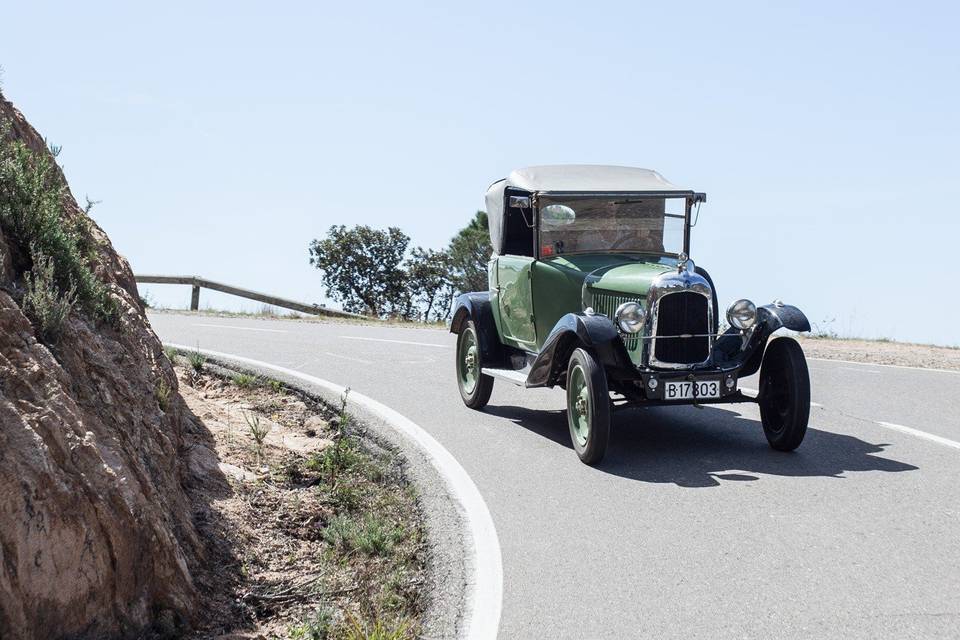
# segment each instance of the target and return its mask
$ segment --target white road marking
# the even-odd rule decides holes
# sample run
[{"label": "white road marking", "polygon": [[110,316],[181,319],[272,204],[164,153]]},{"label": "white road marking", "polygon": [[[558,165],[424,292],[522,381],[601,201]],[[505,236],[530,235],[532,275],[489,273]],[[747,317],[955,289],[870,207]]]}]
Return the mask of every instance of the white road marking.
[{"label": "white road marking", "polygon": [[[755,398],[760,394],[758,390],[746,387],[740,387],[740,390],[747,393]],[[813,407],[817,407],[822,408],[823,406],[822,404],[812,401],[809,403]]]},{"label": "white road marking", "polygon": [[909,427],[892,423],[877,420],[876,424],[884,427],[946,446],[951,447],[956,449],[960,449],[960,442],[952,440]]},{"label": "white road marking", "polygon": [[869,363],[845,360],[838,359],[809,357],[808,355],[807,360],[822,362],[829,362],[871,367],[880,367],[900,369],[943,373],[960,374],[960,370],[929,368],[887,364],[875,363]]},{"label": "white road marking", "polygon": [[370,365],[375,364],[371,361],[366,360],[343,355],[331,352],[324,352],[324,354],[329,356],[363,364]]},{"label": "white road marking", "polygon": [[[496,639],[501,615],[502,603],[502,558],[497,533],[488,508],[475,484],[456,458],[425,430],[401,414],[371,398],[356,391],[350,391],[349,403],[361,406],[389,424],[423,451],[460,505],[464,514],[472,557],[467,564],[474,574],[465,610],[464,637],[473,640]],[[344,393],[345,388],[334,383],[290,369],[235,355],[171,343],[163,343],[167,346],[186,351],[199,351],[206,355],[277,372],[325,389],[337,395]]]},{"label": "white road marking", "polygon": [[427,347],[444,348],[449,348],[449,345],[430,343],[426,343],[411,341],[390,339],[386,339],[352,336],[338,336],[339,338],[344,339],[359,340],[392,343],[414,345]]},{"label": "white road marking", "polygon": [[287,333],[286,330],[273,329],[249,327],[216,324],[194,323],[193,326],[226,329],[250,331],[255,331],[277,333]]},{"label": "white road marking", "polygon": [[841,370],[852,371],[859,373],[881,374],[882,372],[874,370],[856,368],[852,367],[839,367]]}]

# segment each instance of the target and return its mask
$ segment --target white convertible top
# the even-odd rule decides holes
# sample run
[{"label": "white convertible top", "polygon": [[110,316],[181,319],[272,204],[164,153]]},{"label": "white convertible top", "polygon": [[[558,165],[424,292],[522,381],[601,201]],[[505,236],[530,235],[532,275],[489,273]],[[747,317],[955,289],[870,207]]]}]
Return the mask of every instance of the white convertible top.
[{"label": "white convertible top", "polygon": [[589,196],[593,194],[632,194],[662,197],[702,196],[689,189],[673,185],[657,172],[649,169],[619,166],[571,164],[533,166],[515,170],[506,178],[493,183],[486,192],[486,209],[488,214],[491,242],[496,254],[502,254],[507,240],[505,215],[507,189],[513,193],[542,194],[548,196],[572,195]]},{"label": "white convertible top", "polygon": [[505,187],[513,187],[531,192],[568,192],[572,193],[599,192],[623,193],[630,192],[676,192],[691,193],[690,189],[682,188],[672,184],[656,171],[647,169],[621,166],[595,165],[542,165],[514,170],[506,179]]}]

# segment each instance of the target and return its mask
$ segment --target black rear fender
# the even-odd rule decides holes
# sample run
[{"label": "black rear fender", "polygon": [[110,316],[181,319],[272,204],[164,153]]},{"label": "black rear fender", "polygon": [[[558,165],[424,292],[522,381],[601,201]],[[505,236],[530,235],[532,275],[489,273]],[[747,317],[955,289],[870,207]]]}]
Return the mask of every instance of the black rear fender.
[{"label": "black rear fender", "polygon": [[504,365],[507,359],[507,351],[500,341],[488,292],[473,292],[460,295],[453,301],[450,328],[451,333],[459,334],[465,326],[468,320],[473,320],[477,330],[481,353],[481,359],[485,366],[499,367]]}]

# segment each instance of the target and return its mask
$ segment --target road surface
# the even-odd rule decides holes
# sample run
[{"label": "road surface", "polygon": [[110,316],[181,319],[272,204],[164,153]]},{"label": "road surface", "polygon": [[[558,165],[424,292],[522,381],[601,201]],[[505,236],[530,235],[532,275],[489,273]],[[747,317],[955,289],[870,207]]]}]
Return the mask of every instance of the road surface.
[{"label": "road surface", "polygon": [[[775,453],[764,441],[756,405],[650,408],[616,413],[608,455],[597,469],[581,464],[571,448],[560,390],[526,390],[498,380],[484,413],[463,407],[453,378],[454,336],[440,330],[152,313],[151,324],[163,340],[244,356],[297,370],[346,385],[388,405],[423,427],[455,456],[473,479],[490,509],[499,537],[504,567],[500,638],[795,638],[960,637],[960,374],[810,360],[814,406],[806,440],[795,454]],[[756,388],[756,379],[745,379],[741,386]]]}]

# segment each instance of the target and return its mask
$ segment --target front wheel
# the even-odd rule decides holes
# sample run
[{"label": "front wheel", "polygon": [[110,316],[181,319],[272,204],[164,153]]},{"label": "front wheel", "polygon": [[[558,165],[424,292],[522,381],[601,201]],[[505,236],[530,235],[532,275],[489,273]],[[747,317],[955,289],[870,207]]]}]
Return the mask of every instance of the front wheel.
[{"label": "front wheel", "polygon": [[610,426],[610,399],[605,371],[588,351],[578,348],[572,354],[568,365],[566,390],[568,423],[573,446],[581,461],[587,464],[596,464],[603,458],[608,445]]},{"label": "front wheel", "polygon": [[761,366],[759,401],[761,418],[765,435],[771,448],[783,451],[791,451],[797,448],[804,438],[808,424],[810,403],[810,386],[808,369],[802,349],[797,341],[791,338],[777,338],[770,343],[765,352]]},{"label": "front wheel", "polygon": [[470,408],[478,410],[483,408],[487,403],[491,395],[494,381],[491,376],[483,374],[479,341],[475,323],[470,319],[458,336],[456,358],[456,373],[459,392],[465,405]]}]

